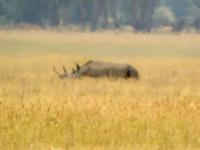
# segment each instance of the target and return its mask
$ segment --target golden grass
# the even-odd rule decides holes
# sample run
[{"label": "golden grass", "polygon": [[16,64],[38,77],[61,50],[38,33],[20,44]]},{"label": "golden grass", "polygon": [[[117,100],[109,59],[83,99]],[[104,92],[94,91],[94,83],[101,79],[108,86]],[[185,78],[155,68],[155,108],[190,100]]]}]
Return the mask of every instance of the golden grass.
[{"label": "golden grass", "polygon": [[[200,72],[199,68],[200,64],[200,36],[193,34],[169,35],[153,35],[122,33],[118,34],[112,33],[70,33],[68,32],[60,33],[52,31],[27,31],[0,31],[0,149],[29,149],[33,150],[44,149],[60,150],[67,149],[155,149],[200,149]],[[56,75],[52,72],[52,66],[59,68],[64,64],[69,69],[73,67],[76,62],[84,63],[89,59],[95,59],[107,61],[129,63],[136,67],[139,71],[141,75],[140,81],[119,79],[94,79],[86,78],[66,80],[59,80]]]}]

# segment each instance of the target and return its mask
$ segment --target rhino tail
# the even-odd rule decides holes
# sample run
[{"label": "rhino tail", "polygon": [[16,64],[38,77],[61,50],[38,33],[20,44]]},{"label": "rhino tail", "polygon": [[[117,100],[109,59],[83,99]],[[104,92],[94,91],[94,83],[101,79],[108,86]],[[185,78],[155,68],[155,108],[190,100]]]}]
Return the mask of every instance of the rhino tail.
[{"label": "rhino tail", "polygon": [[126,75],[128,78],[133,77],[137,79],[141,78],[140,77],[138,72],[135,68],[131,67],[128,67],[126,74]]}]

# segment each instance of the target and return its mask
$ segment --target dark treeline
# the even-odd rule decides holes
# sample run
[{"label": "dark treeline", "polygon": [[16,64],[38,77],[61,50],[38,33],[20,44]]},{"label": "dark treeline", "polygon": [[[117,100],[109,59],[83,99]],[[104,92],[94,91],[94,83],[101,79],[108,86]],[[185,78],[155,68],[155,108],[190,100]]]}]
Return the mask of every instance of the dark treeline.
[{"label": "dark treeline", "polygon": [[100,29],[115,29],[119,28],[123,26],[131,26],[134,30],[138,31],[149,32],[153,28],[158,27],[169,26],[173,27],[174,31],[180,31],[186,27],[190,27],[200,29],[200,0],[0,0],[0,25],[2,26],[10,24],[14,24],[15,25],[25,23],[38,25],[42,27],[53,26],[58,26],[77,25],[84,29],[88,28],[93,31]]}]

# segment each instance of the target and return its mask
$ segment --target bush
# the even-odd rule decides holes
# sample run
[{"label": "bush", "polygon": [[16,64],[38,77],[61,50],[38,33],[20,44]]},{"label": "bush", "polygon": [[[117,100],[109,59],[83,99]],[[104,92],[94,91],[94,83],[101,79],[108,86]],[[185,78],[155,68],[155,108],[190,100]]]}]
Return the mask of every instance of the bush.
[{"label": "bush", "polygon": [[174,14],[169,7],[165,6],[161,6],[159,7],[155,10],[155,12],[153,18],[154,26],[169,26],[173,24],[174,22],[175,24],[176,18]]}]

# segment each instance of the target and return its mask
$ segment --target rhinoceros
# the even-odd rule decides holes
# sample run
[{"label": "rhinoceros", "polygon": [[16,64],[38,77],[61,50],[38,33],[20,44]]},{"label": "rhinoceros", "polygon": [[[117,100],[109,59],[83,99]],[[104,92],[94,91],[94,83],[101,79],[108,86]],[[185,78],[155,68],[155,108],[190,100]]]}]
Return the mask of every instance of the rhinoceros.
[{"label": "rhinoceros", "polygon": [[91,60],[81,66],[78,64],[76,64],[76,70],[73,69],[71,73],[67,73],[67,71],[65,67],[63,65],[63,69],[64,73],[62,74],[59,73],[55,68],[55,66],[53,69],[56,74],[62,79],[67,78],[75,78],[84,77],[84,76],[97,78],[104,77],[124,78],[132,78],[139,79],[139,74],[137,70],[132,66],[128,64],[124,64],[112,63],[108,62],[96,61]]}]

